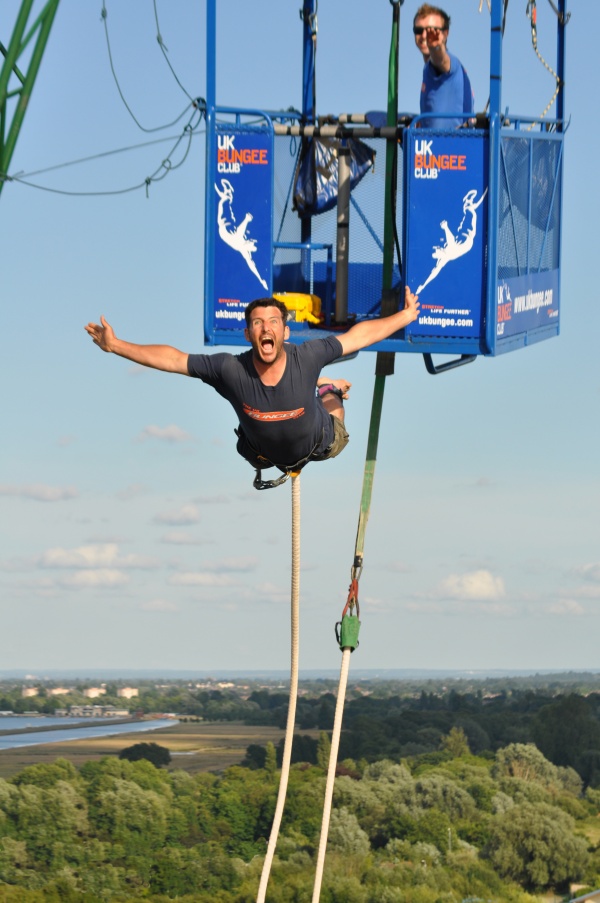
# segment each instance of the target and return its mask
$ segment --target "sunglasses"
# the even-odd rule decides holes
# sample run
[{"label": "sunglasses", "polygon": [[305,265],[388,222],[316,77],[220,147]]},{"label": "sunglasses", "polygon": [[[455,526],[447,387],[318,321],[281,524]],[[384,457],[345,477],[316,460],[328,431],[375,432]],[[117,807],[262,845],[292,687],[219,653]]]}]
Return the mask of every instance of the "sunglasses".
[{"label": "sunglasses", "polygon": [[414,35],[419,36],[425,31],[431,30],[436,31],[445,31],[446,29],[442,27],[429,26],[425,27],[417,26],[413,26],[413,31]]}]

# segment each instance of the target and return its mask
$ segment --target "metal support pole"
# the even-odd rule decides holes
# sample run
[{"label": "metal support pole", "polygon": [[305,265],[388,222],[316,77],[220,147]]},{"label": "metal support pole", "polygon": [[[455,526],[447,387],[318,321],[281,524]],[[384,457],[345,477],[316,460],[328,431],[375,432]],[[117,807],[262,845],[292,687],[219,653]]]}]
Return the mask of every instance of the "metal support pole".
[{"label": "metal support pole", "polygon": [[[33,24],[25,34],[34,0],[23,0],[8,48],[3,48],[4,63],[0,72],[0,173],[7,173],[42,59],[54,18],[56,14],[59,0],[48,0]],[[18,60],[34,37],[35,41],[25,73],[21,72],[17,65]],[[10,126],[7,131],[8,118],[7,105],[11,97],[16,97],[17,101]],[[14,75],[21,86],[13,91],[9,90],[9,82]],[[4,184],[4,180],[0,179],[0,192]]]},{"label": "metal support pole", "polygon": [[[310,125],[314,124],[316,113],[316,75],[315,70],[317,25],[316,0],[304,0],[303,7],[300,13],[303,23],[303,70],[302,93],[302,125]],[[311,242],[312,228],[312,220],[310,216],[301,218],[301,243]],[[306,272],[308,259],[306,251],[302,251],[302,273]],[[302,137],[302,154],[308,153],[309,139]]]},{"label": "metal support pole", "polygon": [[336,277],[336,294],[335,315],[336,323],[342,324],[347,322],[348,312],[348,278],[349,244],[350,192],[350,149],[346,146],[340,146],[338,150],[338,184],[337,217]]},{"label": "metal support pole", "polygon": [[560,80],[560,89],[557,101],[557,118],[560,122],[558,128],[560,132],[564,131],[565,105],[565,63],[566,41],[566,26],[569,16],[567,12],[567,0],[559,0],[559,9],[557,33],[557,73]]},{"label": "metal support pole", "polygon": [[[499,218],[501,135],[503,116],[501,109],[502,97],[502,19],[503,15],[502,0],[492,0],[490,48],[490,107],[488,201],[488,240],[487,283],[486,290],[488,299],[496,300],[497,286],[497,238]],[[487,318],[485,330],[486,353],[494,354],[496,346],[497,305],[493,303],[487,308],[494,311],[494,315]]]},{"label": "metal support pole", "polygon": [[[209,186],[209,175],[213,170],[215,156],[217,152],[215,128],[216,84],[216,0],[207,0],[206,15],[206,143],[205,170],[205,185]],[[206,301],[204,305],[204,326],[205,334],[212,330],[212,315],[211,306],[208,302],[214,281],[214,248],[215,244],[214,227],[216,220],[216,211],[215,192],[212,187],[206,192],[204,218],[205,236],[204,294]]]}]

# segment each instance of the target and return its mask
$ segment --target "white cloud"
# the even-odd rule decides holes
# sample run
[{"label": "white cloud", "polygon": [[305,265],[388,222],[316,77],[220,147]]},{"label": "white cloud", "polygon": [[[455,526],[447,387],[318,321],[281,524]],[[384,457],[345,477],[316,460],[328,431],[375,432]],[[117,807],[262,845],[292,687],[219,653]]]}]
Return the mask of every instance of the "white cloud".
[{"label": "white cloud", "polygon": [[[374,615],[383,613],[387,613],[394,610],[395,606],[391,604],[389,600],[385,600],[374,596],[367,596],[358,603],[363,606],[364,611]],[[356,614],[356,609],[353,613]]]},{"label": "white cloud", "polygon": [[83,570],[88,569],[109,567],[123,569],[133,568],[147,570],[158,566],[157,561],[148,557],[132,554],[120,555],[117,543],[105,543],[103,544],[91,544],[72,549],[67,549],[59,547],[49,549],[40,556],[37,562],[40,567]]},{"label": "white cloud", "polygon": [[210,565],[210,571],[241,572],[250,572],[255,570],[258,562],[257,558],[250,556],[241,556],[239,557],[225,558]]},{"label": "white cloud", "polygon": [[36,501],[47,502],[53,502],[67,500],[78,497],[78,491],[73,487],[55,487],[44,484],[31,484],[15,485],[13,486],[4,484],[0,486],[0,495],[31,499]]},{"label": "white cloud", "polygon": [[578,602],[573,599],[566,599],[568,600],[558,601],[551,604],[547,607],[547,612],[552,615],[559,616],[578,616],[587,614],[585,608]]},{"label": "white cloud", "polygon": [[600,586],[590,585],[584,585],[569,593],[570,596],[585,599],[596,599],[600,598]]},{"label": "white cloud", "polygon": [[386,570],[396,573],[408,573],[410,569],[404,562],[398,561],[393,561],[386,564]]},{"label": "white cloud", "polygon": [[481,569],[472,572],[459,575],[451,574],[441,582],[438,594],[452,599],[469,600],[497,600],[505,596],[504,581],[499,577],[495,577],[489,570]]},{"label": "white cloud", "polygon": [[198,508],[194,504],[189,504],[174,510],[164,512],[158,515],[154,518],[155,522],[175,526],[184,526],[196,523],[200,520]]},{"label": "white cloud", "polygon": [[173,575],[168,581],[171,585],[215,587],[233,586],[237,584],[232,578],[221,574],[217,574],[210,572],[184,572]]},{"label": "white cloud", "polygon": [[150,425],[144,428],[138,437],[138,441],[144,441],[148,439],[155,439],[172,443],[188,442],[192,439],[191,435],[176,425],[173,424],[165,427],[160,427],[156,425]]},{"label": "white cloud", "polygon": [[154,612],[177,612],[181,609],[175,603],[169,600],[157,598],[158,599],[154,599],[143,601],[140,605],[140,609],[145,611]]},{"label": "white cloud", "polygon": [[137,497],[145,493],[146,488],[143,484],[137,483],[135,484],[131,484],[118,492],[117,493],[117,499],[124,501],[128,501]]},{"label": "white cloud", "polygon": [[600,583],[600,563],[589,563],[575,569],[575,573],[582,577],[585,581],[595,583]]},{"label": "white cloud", "polygon": [[487,601],[469,601],[458,599],[449,604],[447,600],[438,600],[414,599],[403,604],[406,610],[420,615],[469,616],[477,616],[514,617],[519,615],[519,610],[516,606],[506,603]]},{"label": "white cloud", "polygon": [[128,576],[117,570],[103,569],[91,570],[79,571],[65,577],[60,580],[60,585],[66,588],[115,588],[120,587],[129,582]]},{"label": "white cloud", "polygon": [[184,531],[172,531],[163,535],[160,540],[162,543],[176,545],[193,545],[193,546],[206,544],[203,540],[199,539],[192,534]]},{"label": "white cloud", "polygon": [[256,601],[263,602],[279,602],[290,597],[290,592],[289,588],[283,588],[270,582],[265,582],[257,586],[256,593]]}]

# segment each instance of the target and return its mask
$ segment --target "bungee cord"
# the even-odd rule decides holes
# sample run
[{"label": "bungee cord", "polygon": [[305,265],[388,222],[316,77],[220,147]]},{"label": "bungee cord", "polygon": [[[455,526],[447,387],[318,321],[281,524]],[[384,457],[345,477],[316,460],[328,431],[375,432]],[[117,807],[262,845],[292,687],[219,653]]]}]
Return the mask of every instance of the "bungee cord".
[{"label": "bungee cord", "polygon": [[300,472],[293,472],[291,481],[292,501],[292,566],[291,589],[291,643],[290,694],[282,766],[275,812],[258,890],[257,903],[264,903],[286,798],[290,767],[297,702],[299,661],[299,597],[300,575]]},{"label": "bungee cord", "polygon": [[[555,90],[549,102],[539,117],[541,119],[545,118],[557,98],[562,86],[561,80],[557,73],[548,63],[541,54],[538,48],[537,27],[537,9],[536,0],[528,0],[526,14],[530,21],[532,45],[536,55],[545,68],[555,78]],[[528,131],[534,128],[535,123],[531,123],[527,130]],[[559,13],[551,3],[557,14]]]}]

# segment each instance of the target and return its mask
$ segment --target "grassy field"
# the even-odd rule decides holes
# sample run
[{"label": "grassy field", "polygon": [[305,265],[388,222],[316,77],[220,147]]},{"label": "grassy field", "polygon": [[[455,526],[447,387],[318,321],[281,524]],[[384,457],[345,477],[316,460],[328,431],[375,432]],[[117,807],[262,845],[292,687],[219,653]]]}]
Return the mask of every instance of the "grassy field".
[{"label": "grassy field", "polygon": [[90,760],[98,759],[108,755],[118,755],[123,748],[141,742],[154,742],[169,749],[172,759],[169,770],[182,769],[190,773],[221,770],[242,760],[247,746],[251,744],[265,745],[269,740],[276,745],[284,735],[284,731],[270,727],[250,726],[229,722],[184,722],[160,729],[102,738],[84,738],[63,743],[53,743],[0,751],[0,778],[8,778],[29,765],[52,762],[59,757],[67,758],[77,767]]}]

